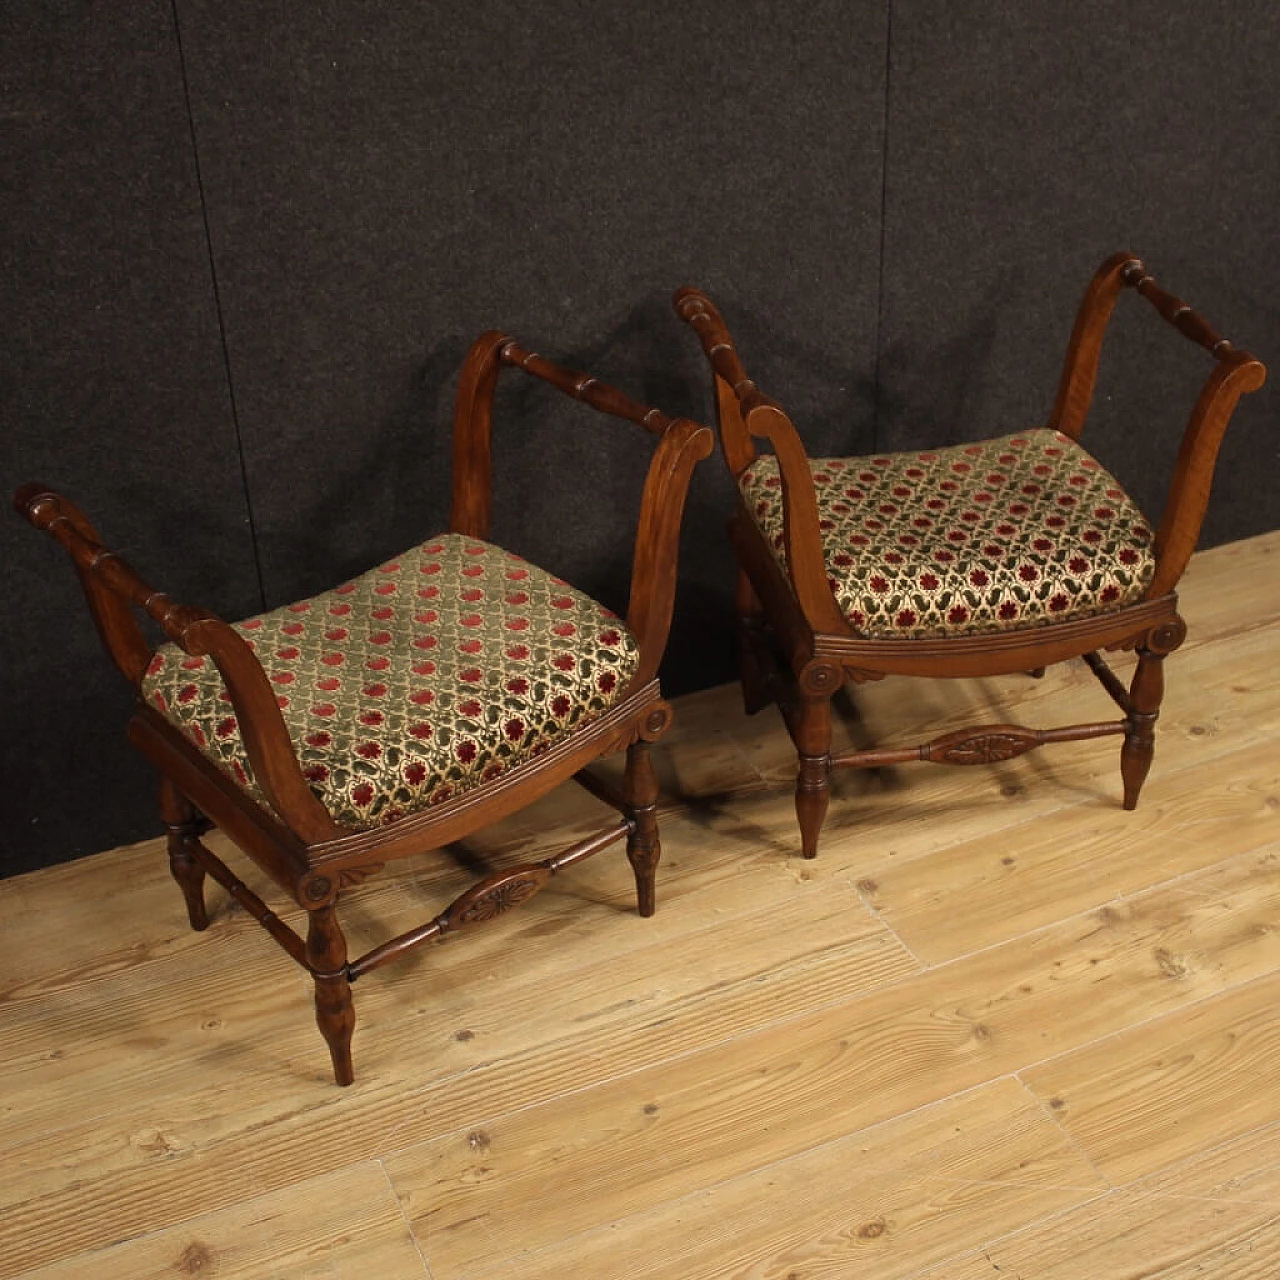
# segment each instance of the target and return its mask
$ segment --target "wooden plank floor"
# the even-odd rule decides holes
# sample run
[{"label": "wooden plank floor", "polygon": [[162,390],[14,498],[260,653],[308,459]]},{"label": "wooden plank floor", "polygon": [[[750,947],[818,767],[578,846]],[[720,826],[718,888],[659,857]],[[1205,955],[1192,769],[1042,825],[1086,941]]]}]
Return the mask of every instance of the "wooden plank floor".
[{"label": "wooden plank floor", "polygon": [[[357,986],[356,1085],[334,1088],[303,974],[219,891],[209,932],[190,933],[156,841],[0,883],[0,1277],[136,1279],[159,1276],[478,1280],[482,1277],[691,1280],[714,1277],[995,1280],[1280,1276],[1280,533],[1201,554],[1183,583],[1190,641],[1172,660],[1154,770],[1137,813],[1121,811],[1116,740],[1066,745],[986,768],[915,767],[839,776],[820,858],[800,860],[790,798],[793,755],[773,713],[744,719],[732,688],[687,697],[660,760],[666,799],[658,916],[639,920],[624,859],[607,853],[565,875],[504,920],[428,947]],[[1036,680],[888,681],[861,689],[840,739],[908,742],[980,718],[1050,725],[1107,714],[1108,702],[1081,665]],[[429,917],[485,865],[573,840],[599,816],[594,801],[570,787],[450,856],[406,861],[349,895],[352,945],[362,947]]]}]

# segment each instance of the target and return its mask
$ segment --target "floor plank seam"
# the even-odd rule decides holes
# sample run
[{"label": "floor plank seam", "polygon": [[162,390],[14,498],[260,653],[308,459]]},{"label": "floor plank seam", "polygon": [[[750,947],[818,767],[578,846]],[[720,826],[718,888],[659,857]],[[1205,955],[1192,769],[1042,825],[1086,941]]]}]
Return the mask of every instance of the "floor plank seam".
[{"label": "floor plank seam", "polygon": [[[1017,934],[1001,938],[927,966],[928,971],[935,972],[1011,944],[1028,939],[1073,921],[1084,919],[1114,905],[1131,903],[1158,892],[1166,892],[1180,881],[1197,877],[1216,867],[1225,867],[1254,858],[1262,851],[1269,849],[1277,841],[1265,841],[1247,850],[1231,855],[1227,858],[1171,876],[1166,879],[1143,885],[1127,893],[1117,894],[1067,915],[1056,918]],[[916,974],[899,981],[910,981]]]},{"label": "floor plank seam", "polygon": [[[881,1130],[912,1117],[987,1089],[1004,1079],[1017,1079],[1013,1074],[995,1077],[894,1114],[874,1123],[808,1146],[747,1170],[718,1179],[655,1204],[650,1204],[609,1222],[600,1223],[515,1255],[515,1259],[532,1257],[551,1249],[559,1249],[571,1243],[601,1237],[660,1209],[666,1211],[686,1203],[695,1203],[719,1190],[811,1157],[816,1154],[852,1142],[865,1142]],[[1084,1198],[1068,1208],[1043,1216],[1046,1220],[1075,1210],[1110,1193],[1112,1189],[1108,1182],[1102,1189],[1065,1184],[999,1179],[958,1178],[931,1172],[928,1177],[939,1182],[961,1186],[1028,1186],[1084,1193]],[[886,1157],[859,1167],[867,1173],[885,1172],[894,1168],[891,1157]],[[1042,1221],[1038,1218],[1017,1228],[1017,1233]]]},{"label": "floor plank seam", "polygon": [[1097,1165],[1092,1156],[1076,1137],[1061,1121],[1047,1101],[1032,1089],[1020,1071],[1014,1073],[1014,1078],[1028,1096],[1061,1137],[1084,1161],[1093,1170],[1107,1192],[1117,1189],[1116,1184]]},{"label": "floor plank seam", "polygon": [[[659,1060],[662,1065],[674,1064],[717,1048],[725,1048],[745,1039],[776,1032],[791,1023],[801,1021],[844,1006],[852,1006],[868,998],[881,998],[883,994],[903,987],[919,979],[924,973],[933,974],[988,951],[1057,927],[1064,921],[1055,921],[1017,937],[999,942],[892,981],[870,992],[861,993],[851,999],[843,998],[817,1005],[798,1013],[751,1026],[723,1039],[710,1042]],[[1020,1074],[1086,1047],[1098,1045],[1171,1015],[1171,1011],[1164,1011],[1104,1035],[1043,1058],[1022,1064],[1017,1073],[1020,1084],[1027,1088]],[[520,1115],[553,1100],[565,1100],[597,1088],[600,1082],[594,1082],[582,1086],[486,1117],[481,1123],[489,1123],[496,1119]],[[1275,979],[1280,971],[1273,971],[1226,986],[1180,1006],[1176,1013],[1182,1013],[1254,983],[1264,983]],[[621,1081],[654,1069],[659,1063],[655,1062],[625,1070],[609,1078],[613,1081]],[[1103,903],[1065,918],[1065,922],[1086,917],[1110,903]],[[421,1144],[419,1140],[404,1148],[390,1149],[384,1154],[398,1154]],[[447,1078],[463,1076],[486,1064],[477,1064]],[[423,1093],[439,1087],[437,1081],[422,1088]],[[463,1129],[455,1129],[436,1137],[460,1134]],[[1109,902],[1123,901],[1123,898],[1112,898]],[[940,1099],[935,1099],[925,1105],[933,1105]],[[976,1088],[991,1081],[982,1081]],[[962,1090],[958,1097],[969,1090]]]},{"label": "floor plank seam", "polygon": [[1184,1016],[1214,1001],[1220,1000],[1255,985],[1261,986],[1280,982],[1280,969],[1275,969],[1225,986],[1177,1007],[1128,1024],[1114,1031],[1083,1042],[1068,1049],[1025,1064],[1017,1070],[1021,1083],[1021,1073],[1031,1071],[1057,1060],[1085,1050],[1097,1047],[1169,1018]]},{"label": "floor plank seam", "polygon": [[846,879],[845,883],[851,886],[868,912],[889,934],[918,967],[919,973],[926,972],[932,967],[922,959],[874,904],[869,893],[863,888],[864,880]]},{"label": "floor plank seam", "polygon": [[[964,1259],[982,1257],[991,1264],[993,1277],[1003,1280],[1037,1280],[1033,1274],[1009,1269],[996,1263],[990,1256],[990,1251],[1067,1218],[1092,1204],[1096,1204],[1115,1194],[1112,1189],[1105,1189],[1074,1204],[1032,1217],[1012,1230],[992,1237],[947,1259],[934,1262],[921,1269],[902,1277],[901,1280],[940,1280],[943,1275],[940,1268]],[[1131,1280],[1143,1280],[1139,1276]]]},{"label": "floor plank seam", "polygon": [[389,1191],[395,1202],[401,1219],[423,1267],[424,1274],[427,1280],[434,1280],[434,1274],[407,1213],[404,1203],[390,1176],[383,1158],[379,1156],[375,1158]]}]

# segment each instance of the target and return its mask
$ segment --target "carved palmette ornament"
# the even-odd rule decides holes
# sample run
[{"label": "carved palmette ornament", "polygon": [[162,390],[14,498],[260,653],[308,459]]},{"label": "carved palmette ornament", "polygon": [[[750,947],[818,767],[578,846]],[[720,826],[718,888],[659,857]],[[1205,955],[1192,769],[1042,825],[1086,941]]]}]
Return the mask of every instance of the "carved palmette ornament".
[{"label": "carved palmette ornament", "polygon": [[939,739],[926,747],[924,758],[934,762],[956,764],[986,764],[1012,759],[1042,744],[1042,736],[1035,731],[1009,726],[976,733],[965,731]]},{"label": "carved palmette ornament", "polygon": [[501,877],[482,883],[466,893],[451,905],[442,919],[448,929],[493,919],[530,898],[539,891],[550,877],[551,873],[546,867],[534,865],[515,869]]}]

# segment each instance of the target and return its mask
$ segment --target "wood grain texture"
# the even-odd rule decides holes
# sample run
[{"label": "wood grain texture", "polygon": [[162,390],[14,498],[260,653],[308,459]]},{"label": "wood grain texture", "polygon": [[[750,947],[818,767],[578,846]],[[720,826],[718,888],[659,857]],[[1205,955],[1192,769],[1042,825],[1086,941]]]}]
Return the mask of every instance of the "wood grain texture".
[{"label": "wood grain texture", "polygon": [[[1105,1190],[1104,1182],[1026,1093],[1005,1079],[857,1134],[820,1144],[791,1159],[780,1161],[515,1260],[519,1274],[527,1280],[548,1280],[565,1275],[626,1276],[633,1280],[667,1280],[672,1276],[873,1276],[880,1280],[909,1275],[999,1224],[1051,1214]],[[761,1214],[761,1206],[771,1201],[789,1204],[788,1213]]]},{"label": "wood grain texture", "polygon": [[[648,1197],[675,1198],[828,1140],[834,1125],[849,1133],[1015,1071],[1075,1046],[1273,971],[1278,961],[1267,923],[1280,905],[1280,883],[1214,870],[1194,880],[1196,893],[1179,884],[980,952],[828,1010],[780,1022],[736,1039],[730,1052],[718,1045],[563,1098],[486,1121],[482,1151],[465,1131],[390,1159],[391,1179],[406,1196],[415,1230],[435,1240],[435,1251],[458,1269],[480,1266],[486,1250],[538,1247],[544,1222],[584,1232],[636,1211]],[[1191,950],[1213,958],[1173,981],[1155,957]],[[536,1196],[547,1219],[530,1221],[521,1207]]]},{"label": "wood grain texture", "polygon": [[[361,989],[362,1074],[349,1091],[334,1090],[314,1050],[309,980],[268,949],[246,911],[209,890],[210,931],[190,932],[161,839],[0,883],[0,1160],[0,1277],[181,1274],[327,1274],[477,1276],[895,1276],[949,1280],[1123,1276],[1266,1278],[1280,1270],[1280,1084],[1275,1074],[1280,933],[1273,739],[1280,726],[1271,595],[1256,585],[1275,557],[1266,539],[1209,553],[1192,564],[1198,610],[1222,629],[1174,657],[1194,674],[1171,688],[1159,769],[1137,814],[1118,810],[1114,769],[1089,742],[968,771],[913,771],[911,809],[903,808],[894,770],[844,776],[834,789],[859,784],[857,806],[835,804],[820,859],[797,856],[785,731],[768,717],[742,718],[733,688],[694,695],[653,754],[663,796],[663,908],[648,922],[633,915],[633,880],[624,858],[585,860],[511,916],[511,926],[434,942]],[[547,797],[438,857],[410,856],[363,886],[345,923],[353,948],[402,930],[501,866],[545,857],[599,827],[601,802],[575,787]],[[964,722],[1004,698],[1084,710],[1100,696],[1088,673],[1067,667],[1035,679],[862,686],[858,714],[905,739],[915,723]],[[255,893],[271,880],[215,834],[207,838]],[[843,711],[835,735],[856,742],[861,720]],[[306,928],[297,905],[281,915]]]},{"label": "wood grain texture", "polygon": [[[864,880],[864,891],[881,916],[922,960],[937,964],[1003,940],[1011,930],[1028,931],[1074,913],[1091,909],[1144,887],[1152,870],[1151,860],[1127,858],[1117,846],[1117,825],[1095,809],[1080,807],[1058,811],[1005,833],[1000,841],[980,838],[956,843],[946,859],[919,858]],[[1251,747],[1208,761],[1196,772],[1198,787],[1190,789],[1181,773],[1151,782],[1144,807],[1126,817],[1122,839],[1153,850],[1163,873],[1173,878],[1280,839],[1280,764]]]},{"label": "wood grain texture", "polygon": [[300,1280],[428,1280],[430,1275],[380,1165],[370,1161],[287,1188],[128,1242],[67,1259],[26,1273],[26,1280],[81,1280],[88,1274],[99,1280],[162,1280],[176,1276],[247,1280],[271,1276]]},{"label": "wood grain texture", "polygon": [[1009,1276],[1038,1280],[1201,1280],[1265,1280],[1274,1275],[1280,1252],[1280,1219],[1275,1210],[1211,1200],[1183,1200],[1123,1191],[1109,1194],[1026,1233],[982,1246],[979,1250],[920,1273],[911,1280],[1004,1280]]},{"label": "wood grain texture", "polygon": [[[1023,1077],[1105,1175],[1120,1184],[1260,1126],[1280,1121],[1280,975],[1273,974],[1215,999],[1126,1031],[1104,1046],[1090,1046],[1025,1072]],[[1192,949],[1153,952],[1153,961],[1172,983],[1183,981],[1197,965],[1214,962]],[[1273,940],[1274,967],[1280,968],[1280,935],[1273,925],[1255,921],[1251,927],[1265,929]],[[1273,879],[1280,870],[1280,858],[1273,854],[1259,863]]]},{"label": "wood grain texture", "polygon": [[1211,1276],[1242,1280],[1258,1280],[1274,1274],[1280,1251],[1280,1126],[1272,1123],[1067,1211],[1057,1214],[923,1273],[919,1280],[998,1280],[1006,1274],[1045,1277],[1049,1280],[1092,1280],[1099,1275],[1177,1280]]}]

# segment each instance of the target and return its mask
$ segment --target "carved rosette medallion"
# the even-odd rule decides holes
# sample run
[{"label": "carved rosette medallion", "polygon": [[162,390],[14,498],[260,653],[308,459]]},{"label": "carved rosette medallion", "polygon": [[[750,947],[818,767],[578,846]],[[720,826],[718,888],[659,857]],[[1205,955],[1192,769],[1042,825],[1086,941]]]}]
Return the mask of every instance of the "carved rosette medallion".
[{"label": "carved rosette medallion", "polygon": [[841,668],[829,662],[817,661],[806,665],[800,673],[798,682],[803,693],[811,697],[827,697],[837,692],[843,682],[843,672]]},{"label": "carved rosette medallion", "polygon": [[1178,615],[1169,621],[1156,628],[1146,637],[1144,647],[1154,653],[1163,656],[1178,648],[1185,641],[1186,627],[1184,620]]},{"label": "carved rosette medallion", "polygon": [[317,875],[309,878],[303,886],[302,895],[308,904],[323,904],[330,896],[333,889],[332,883],[326,876]]},{"label": "carved rosette medallion", "polygon": [[664,701],[656,704],[647,711],[638,729],[638,736],[642,741],[650,742],[655,740],[668,730],[673,720],[673,713],[669,704]]}]

